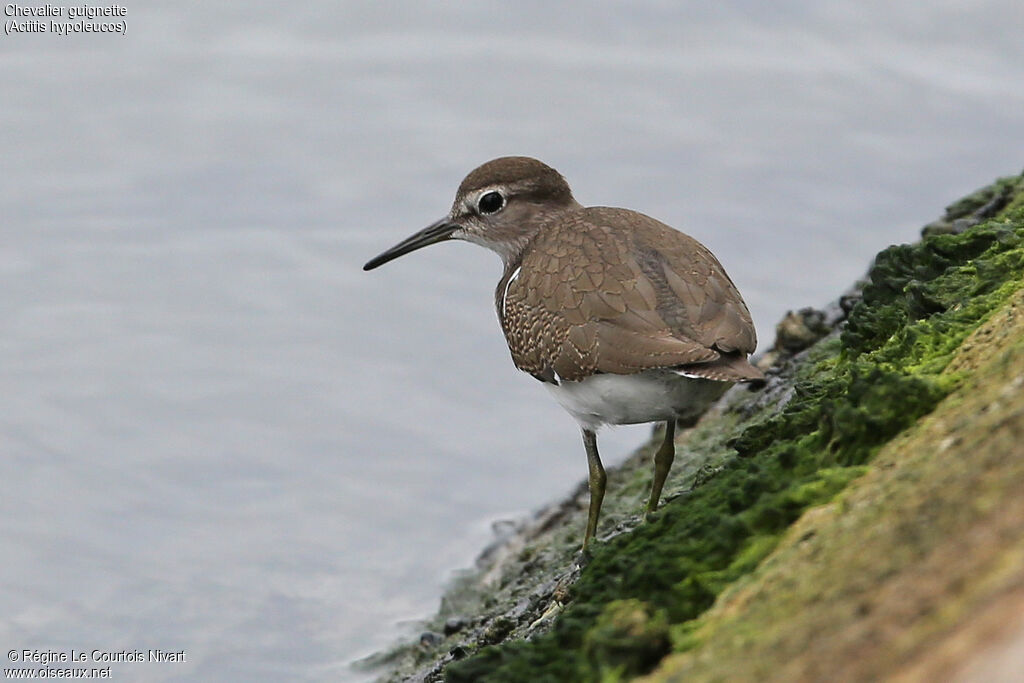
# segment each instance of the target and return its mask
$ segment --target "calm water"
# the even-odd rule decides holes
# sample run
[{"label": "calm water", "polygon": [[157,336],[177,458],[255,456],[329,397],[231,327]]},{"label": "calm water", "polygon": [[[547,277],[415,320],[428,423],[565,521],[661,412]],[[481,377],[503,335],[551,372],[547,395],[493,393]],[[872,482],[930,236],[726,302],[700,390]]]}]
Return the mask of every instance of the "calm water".
[{"label": "calm water", "polygon": [[[128,4],[128,36],[0,35],[0,646],[6,649],[186,650],[186,664],[113,664],[122,680],[319,680],[357,677],[346,663],[415,630],[408,622],[432,611],[449,572],[470,563],[496,520],[520,515],[571,489],[586,473],[575,426],[531,379],[513,369],[490,306],[499,260],[470,244],[438,245],[367,275],[359,267],[369,257],[446,212],[459,180],[478,163],[502,154],[536,155],[565,173],[581,202],[635,207],[697,236],[719,254],[753,311],[764,346],[785,309],[825,302],[862,273],[872,254],[887,243],[909,240],[947,201],[1024,165],[1024,5],[1010,1],[970,3],[828,3],[725,3],[710,9],[671,3],[481,3],[445,5],[313,2],[296,11],[279,2]],[[608,432],[601,440],[607,462],[619,461],[648,431],[639,427]]]}]

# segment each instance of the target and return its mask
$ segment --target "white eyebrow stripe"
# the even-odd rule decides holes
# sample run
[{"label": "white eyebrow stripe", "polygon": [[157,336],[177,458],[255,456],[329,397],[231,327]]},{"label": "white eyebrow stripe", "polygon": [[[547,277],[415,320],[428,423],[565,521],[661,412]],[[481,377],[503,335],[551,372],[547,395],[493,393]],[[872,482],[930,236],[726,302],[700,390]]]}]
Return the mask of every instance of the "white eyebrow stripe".
[{"label": "white eyebrow stripe", "polygon": [[511,284],[520,275],[521,266],[518,266],[513,272],[509,279],[506,283],[502,297],[502,317],[506,317],[506,303],[508,291]]}]

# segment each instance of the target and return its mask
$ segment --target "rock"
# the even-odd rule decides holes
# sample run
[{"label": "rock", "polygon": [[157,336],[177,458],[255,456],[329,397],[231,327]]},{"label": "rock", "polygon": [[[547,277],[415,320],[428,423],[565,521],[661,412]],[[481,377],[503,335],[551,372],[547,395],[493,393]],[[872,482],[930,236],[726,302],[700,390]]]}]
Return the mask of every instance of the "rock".
[{"label": "rock", "polygon": [[922,237],[945,234],[959,234],[983,221],[995,216],[1021,195],[1023,176],[1004,178],[989,186],[984,187],[948,206],[943,217],[922,227]]},{"label": "rock", "polygon": [[450,636],[462,630],[466,625],[466,620],[460,617],[453,617],[446,620],[444,626],[443,631],[445,636]]},{"label": "rock", "polygon": [[419,644],[422,648],[429,649],[434,648],[442,642],[444,638],[440,634],[429,631],[424,631],[419,637]]},{"label": "rock", "polygon": [[515,627],[515,623],[511,619],[502,616],[495,619],[488,625],[482,636],[481,641],[483,644],[492,645],[503,641],[512,631]]},{"label": "rock", "polygon": [[825,324],[826,317],[824,312],[810,307],[805,307],[796,312],[789,311],[783,319],[776,325],[776,337],[773,348],[783,350],[790,353],[796,353],[810,346],[830,332],[829,327]]}]

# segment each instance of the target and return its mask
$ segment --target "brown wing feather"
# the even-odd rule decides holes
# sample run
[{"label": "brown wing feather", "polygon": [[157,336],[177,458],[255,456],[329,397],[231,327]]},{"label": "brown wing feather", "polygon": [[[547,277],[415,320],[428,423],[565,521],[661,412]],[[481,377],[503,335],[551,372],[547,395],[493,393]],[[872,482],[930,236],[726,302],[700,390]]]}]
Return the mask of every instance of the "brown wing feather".
[{"label": "brown wing feather", "polygon": [[709,362],[682,366],[678,370],[687,375],[722,381],[740,382],[765,379],[765,375],[761,370],[749,363],[743,355],[735,353],[722,354],[720,358]]},{"label": "brown wing feather", "polygon": [[749,355],[756,347],[756,333],[750,314],[737,289],[716,257],[705,247],[691,237],[642,214],[618,209],[597,209],[607,220],[612,217],[631,224],[632,248],[637,266],[657,295],[657,308],[676,334],[721,351],[738,351]]},{"label": "brown wing feather", "polygon": [[541,232],[520,263],[511,265],[496,290],[496,304],[514,362],[521,369],[543,378],[582,379],[596,372],[630,374],[649,369],[716,362],[723,352],[737,351],[744,357],[755,345],[753,326],[743,301],[715,257],[694,240],[644,215],[622,209],[590,208],[560,218],[557,224]]}]

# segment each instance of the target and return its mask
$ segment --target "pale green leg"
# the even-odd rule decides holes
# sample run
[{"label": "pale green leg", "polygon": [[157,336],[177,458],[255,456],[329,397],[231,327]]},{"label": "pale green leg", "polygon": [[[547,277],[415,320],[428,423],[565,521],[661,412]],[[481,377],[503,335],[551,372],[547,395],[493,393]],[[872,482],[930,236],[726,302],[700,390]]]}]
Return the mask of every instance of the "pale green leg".
[{"label": "pale green leg", "polygon": [[586,550],[590,541],[596,534],[598,520],[606,486],[606,474],[599,457],[595,432],[585,428],[581,431],[587,455],[589,470],[589,485],[590,499],[588,520],[582,549]]},{"label": "pale green leg", "polygon": [[654,456],[654,475],[650,498],[645,511],[645,518],[657,509],[664,484],[674,459],[675,453],[674,435],[675,431],[675,419],[666,421],[666,428],[664,440]]}]

